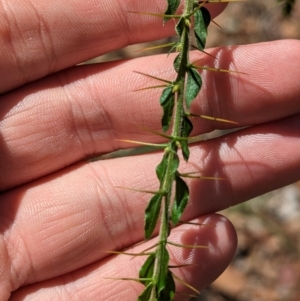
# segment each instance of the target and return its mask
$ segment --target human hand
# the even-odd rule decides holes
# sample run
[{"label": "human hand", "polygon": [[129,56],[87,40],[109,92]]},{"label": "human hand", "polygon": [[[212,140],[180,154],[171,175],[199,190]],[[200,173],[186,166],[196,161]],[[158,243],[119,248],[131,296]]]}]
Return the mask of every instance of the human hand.
[{"label": "human hand", "polygon": [[[151,241],[129,248],[143,239],[143,216],[149,195],[115,188],[119,186],[150,190],[158,188],[154,169],[162,157],[159,153],[87,163],[85,158],[132,146],[119,139],[157,141],[158,137],[142,133],[140,127],[160,130],[161,109],[158,102],[159,91],[131,92],[136,89],[149,85],[149,79],[132,72],[134,70],[172,79],[172,55],[167,60],[165,55],[96,65],[70,67],[87,59],[127,45],[168,36],[174,30],[171,22],[163,27],[160,19],[128,13],[126,11],[163,11],[165,1],[104,1],[96,5],[94,1],[19,1],[11,1],[2,7],[0,63],[0,92],[7,92],[0,99],[1,166],[0,179],[1,198],[0,219],[1,235],[0,300],[116,300],[135,300],[141,289],[139,283],[106,279],[110,277],[136,277],[144,257],[130,258],[124,255],[110,256],[106,251],[128,249],[136,253],[151,245]],[[222,272],[233,256],[236,245],[236,236],[232,226],[224,217],[211,213],[246,200],[251,197],[299,179],[299,123],[297,115],[300,109],[298,80],[300,73],[298,58],[300,43],[293,40],[257,45],[212,50],[222,68],[231,67],[249,75],[236,75],[205,73],[205,87],[192,108],[195,113],[220,117],[237,121],[241,126],[254,125],[250,128],[213,140],[194,145],[189,166],[183,166],[187,171],[196,170],[206,175],[226,178],[226,181],[190,181],[191,199],[184,218],[209,225],[201,227],[184,225],[174,229],[171,239],[180,243],[209,245],[207,250],[170,249],[176,264],[190,263],[194,265],[176,271],[188,282],[200,289],[206,286]],[[230,127],[226,124],[195,120],[195,134],[207,132],[216,127]],[[194,60],[201,59],[201,64],[212,63],[210,58],[194,52]],[[187,293],[179,283],[178,290]]]}]

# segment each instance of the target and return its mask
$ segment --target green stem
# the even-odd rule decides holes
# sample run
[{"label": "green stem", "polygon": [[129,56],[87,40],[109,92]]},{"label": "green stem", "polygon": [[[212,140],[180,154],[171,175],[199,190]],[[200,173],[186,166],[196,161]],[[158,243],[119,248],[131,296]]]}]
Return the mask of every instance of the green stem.
[{"label": "green stem", "polygon": [[[189,27],[185,26],[182,33],[181,40],[180,38],[181,49],[179,54],[180,58],[180,64],[177,77],[176,82],[179,87],[178,91],[174,116],[174,121],[173,125],[172,134],[175,138],[180,136],[180,130],[181,126],[182,118],[185,114],[184,109],[184,94],[185,82],[187,70],[187,66],[189,59]],[[191,14],[193,10],[193,5],[194,1],[190,0],[187,0],[185,4],[184,12],[183,16],[184,18]]]},{"label": "green stem", "polygon": [[167,164],[167,170],[162,185],[161,190],[166,192],[162,206],[162,217],[160,225],[158,246],[156,250],[156,259],[154,271],[154,278],[155,284],[153,287],[151,294],[150,301],[155,301],[159,300],[157,295],[158,291],[157,286],[158,288],[160,282],[163,281],[162,277],[166,277],[166,273],[164,270],[164,264],[166,256],[166,252],[168,252],[166,248],[167,240],[170,231],[169,222],[170,218],[169,213],[170,202],[172,194],[172,184],[174,179],[174,175],[172,171],[172,162],[174,159],[174,152],[167,149],[168,153]]},{"label": "green stem", "polygon": [[150,301],[160,301],[159,290],[159,285],[162,279],[167,277],[168,269],[166,266],[165,261],[168,251],[166,246],[168,237],[171,229],[170,230],[171,199],[173,194],[172,189],[175,177],[177,171],[173,171],[174,152],[177,152],[177,148],[178,142],[175,137],[181,137],[181,132],[183,117],[185,116],[184,103],[184,91],[189,58],[189,28],[190,20],[189,16],[193,13],[194,0],[186,0],[185,3],[184,12],[182,16],[186,20],[180,39],[181,48],[179,55],[180,59],[180,63],[176,80],[176,84],[178,88],[175,107],[173,115],[174,119],[171,132],[171,136],[174,137],[168,144],[164,152],[168,152],[166,172],[164,178],[161,182],[162,184],[159,190],[167,192],[162,204],[161,222],[160,225],[158,246],[156,250],[156,259],[153,276],[154,285],[151,292]]}]

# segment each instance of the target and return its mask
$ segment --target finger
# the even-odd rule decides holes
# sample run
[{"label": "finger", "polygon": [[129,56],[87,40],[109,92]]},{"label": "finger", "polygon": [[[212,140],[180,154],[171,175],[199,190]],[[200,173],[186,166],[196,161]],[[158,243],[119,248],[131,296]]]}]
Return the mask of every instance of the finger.
[{"label": "finger", "polygon": [[[61,277],[56,278],[52,280],[27,286],[12,294],[10,301],[19,301],[28,298],[33,301],[36,300],[66,300],[72,296],[76,296],[76,300],[86,300],[87,297],[92,300],[99,299],[99,296],[106,300],[117,300],[121,294],[123,300],[137,300],[138,295],[142,292],[143,286],[134,282],[106,279],[109,278],[118,278],[125,277],[138,278],[138,272],[146,257],[141,257],[129,258],[125,255],[119,255],[117,256],[112,256],[104,260]],[[197,226],[181,226],[175,229],[170,236],[170,240],[179,244],[189,244],[209,246],[208,249],[189,249],[170,247],[171,265],[182,265],[187,264],[192,266],[179,269],[172,269],[175,274],[199,290],[204,288],[219,276],[227,266],[235,253],[236,247],[236,233],[230,222],[223,217],[218,215],[210,215],[198,219],[194,221],[205,225],[201,227]],[[178,282],[175,289],[178,294],[178,300],[183,300],[187,299],[186,295],[194,294],[194,292]],[[138,253],[155,243],[150,241],[127,251],[131,252]]]},{"label": "finger", "polygon": [[[106,257],[106,250],[122,250],[143,239],[143,214],[150,197],[146,193],[118,188],[123,187],[155,191],[159,186],[155,173],[155,168],[161,159],[161,154],[150,154],[131,158],[121,158],[84,164],[70,168],[33,183],[2,195],[0,206],[2,231],[5,235],[1,242],[1,252],[5,266],[0,283],[5,291],[9,287],[13,290],[22,285],[37,282],[70,272]],[[299,179],[300,156],[299,152],[300,140],[300,128],[299,115],[278,122],[267,124],[247,129],[210,141],[192,147],[190,164],[181,166],[181,171],[190,172],[199,171],[200,175],[222,178],[214,180],[194,180],[188,181],[190,188],[190,200],[183,219],[189,220],[210,212],[215,212],[295,181]]]},{"label": "finger", "polygon": [[[168,36],[174,32],[174,22],[170,22],[164,27],[161,18],[138,14],[130,13],[131,11],[138,12],[146,12],[163,13],[166,7],[166,0],[146,1],[113,1],[105,0],[98,4],[93,1],[71,0],[65,1],[55,0],[51,1],[51,5],[45,0],[39,1],[19,0],[0,5],[0,12],[1,16],[0,27],[2,34],[0,54],[1,59],[0,66],[0,93],[42,77],[46,75],[108,52],[132,44],[159,39]],[[217,14],[224,5],[211,7]]]},{"label": "finger", "polygon": [[[162,112],[159,101],[161,91],[155,90],[132,92],[133,90],[158,84],[157,82],[131,71],[136,70],[170,80],[174,79],[174,71],[172,71],[172,57],[159,56],[154,58],[146,58],[77,68],[55,75],[2,97],[0,115],[4,116],[0,126],[2,138],[1,153],[0,190],[21,184],[55,171],[92,155],[101,154],[134,145],[118,141],[118,139],[127,139],[151,142],[162,141],[155,135],[146,134],[144,128],[160,131],[160,121]],[[248,75],[232,75],[205,72],[203,81],[204,85],[199,97],[192,105],[192,112],[195,113],[237,121],[239,127],[273,120],[297,113],[300,109],[300,88],[297,80],[300,76],[300,64],[298,57],[300,46],[299,41],[281,41],[226,49],[212,50],[218,57],[218,67],[228,68],[230,61],[236,71],[248,72]],[[193,120],[195,128],[193,135],[210,131],[216,128],[227,128],[235,126],[227,123],[206,121],[199,118]],[[193,55],[193,61],[199,59],[199,55]],[[255,53],[255,59],[248,54]]]}]

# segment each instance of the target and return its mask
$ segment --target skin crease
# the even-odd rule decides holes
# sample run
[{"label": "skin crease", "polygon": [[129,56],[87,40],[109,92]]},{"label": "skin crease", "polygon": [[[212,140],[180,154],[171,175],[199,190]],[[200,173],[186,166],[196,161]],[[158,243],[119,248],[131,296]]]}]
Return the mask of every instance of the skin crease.
[{"label": "skin crease", "polygon": [[[158,142],[159,138],[144,132],[141,127],[159,130],[161,111],[158,101],[160,91],[131,92],[136,89],[152,85],[152,81],[131,71],[135,70],[170,79],[174,76],[171,65],[173,57],[160,56],[88,66],[71,67],[90,58],[130,44],[161,38],[172,34],[174,25],[170,22],[163,27],[160,19],[142,15],[126,14],[127,11],[164,11],[165,0],[149,1],[50,1],[1,0],[0,5],[0,30],[1,34],[0,63],[0,190],[0,301],[51,300],[135,300],[141,291],[139,283],[112,280],[108,277],[136,277],[144,258],[129,258],[124,255],[110,256],[107,251],[128,248],[128,252],[138,252],[152,245],[152,241],[133,246],[143,240],[143,212],[150,195],[116,188],[118,186],[152,190],[157,189],[158,182],[154,171],[161,158],[161,153],[157,153],[88,163],[85,158],[132,146],[117,139],[128,139]],[[236,246],[236,235],[233,226],[222,216],[212,213],[299,179],[300,161],[299,85],[300,63],[298,58],[300,42],[291,40],[209,50],[217,59],[217,67],[238,70],[248,75],[230,75],[203,71],[204,87],[192,107],[193,112],[237,121],[240,126],[252,126],[226,136],[192,145],[190,164],[181,164],[182,171],[199,171],[205,175],[226,178],[226,181],[188,181],[192,197],[183,218],[208,225],[200,226],[183,225],[173,230],[170,240],[178,243],[203,245],[209,248],[195,250],[172,247],[170,250],[173,264],[193,264],[174,272],[200,290],[214,280],[228,265],[234,254]],[[194,119],[194,135],[218,128],[230,128],[227,124]],[[192,60],[213,66],[211,58],[195,52],[191,55]],[[218,14],[224,7],[214,4],[212,14]],[[179,284],[177,290],[182,293],[191,293]],[[183,294],[178,294],[178,300],[187,299]]]}]

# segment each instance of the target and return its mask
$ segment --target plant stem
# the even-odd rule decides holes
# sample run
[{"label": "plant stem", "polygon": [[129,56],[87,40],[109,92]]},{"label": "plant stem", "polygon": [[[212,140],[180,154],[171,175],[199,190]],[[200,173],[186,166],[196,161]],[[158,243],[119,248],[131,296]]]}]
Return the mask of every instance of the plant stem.
[{"label": "plant stem", "polygon": [[184,94],[188,62],[189,60],[189,24],[191,24],[189,16],[193,13],[194,0],[185,0],[183,17],[185,24],[180,39],[180,49],[179,56],[180,62],[177,77],[175,83],[177,88],[175,102],[175,106],[173,114],[173,121],[171,133],[172,138],[165,149],[167,165],[165,174],[161,184],[160,190],[167,192],[163,199],[161,211],[161,220],[159,232],[159,239],[158,246],[156,250],[156,259],[154,269],[153,278],[154,284],[151,292],[150,301],[157,301],[162,300],[159,295],[160,291],[160,283],[163,283],[165,278],[167,278],[168,269],[165,264],[166,258],[169,258],[167,247],[167,241],[171,228],[170,224],[171,206],[172,195],[173,197],[172,189],[177,171],[173,169],[175,156],[177,156],[178,144],[178,138],[182,138],[181,133],[183,117],[186,116],[184,106]]}]

